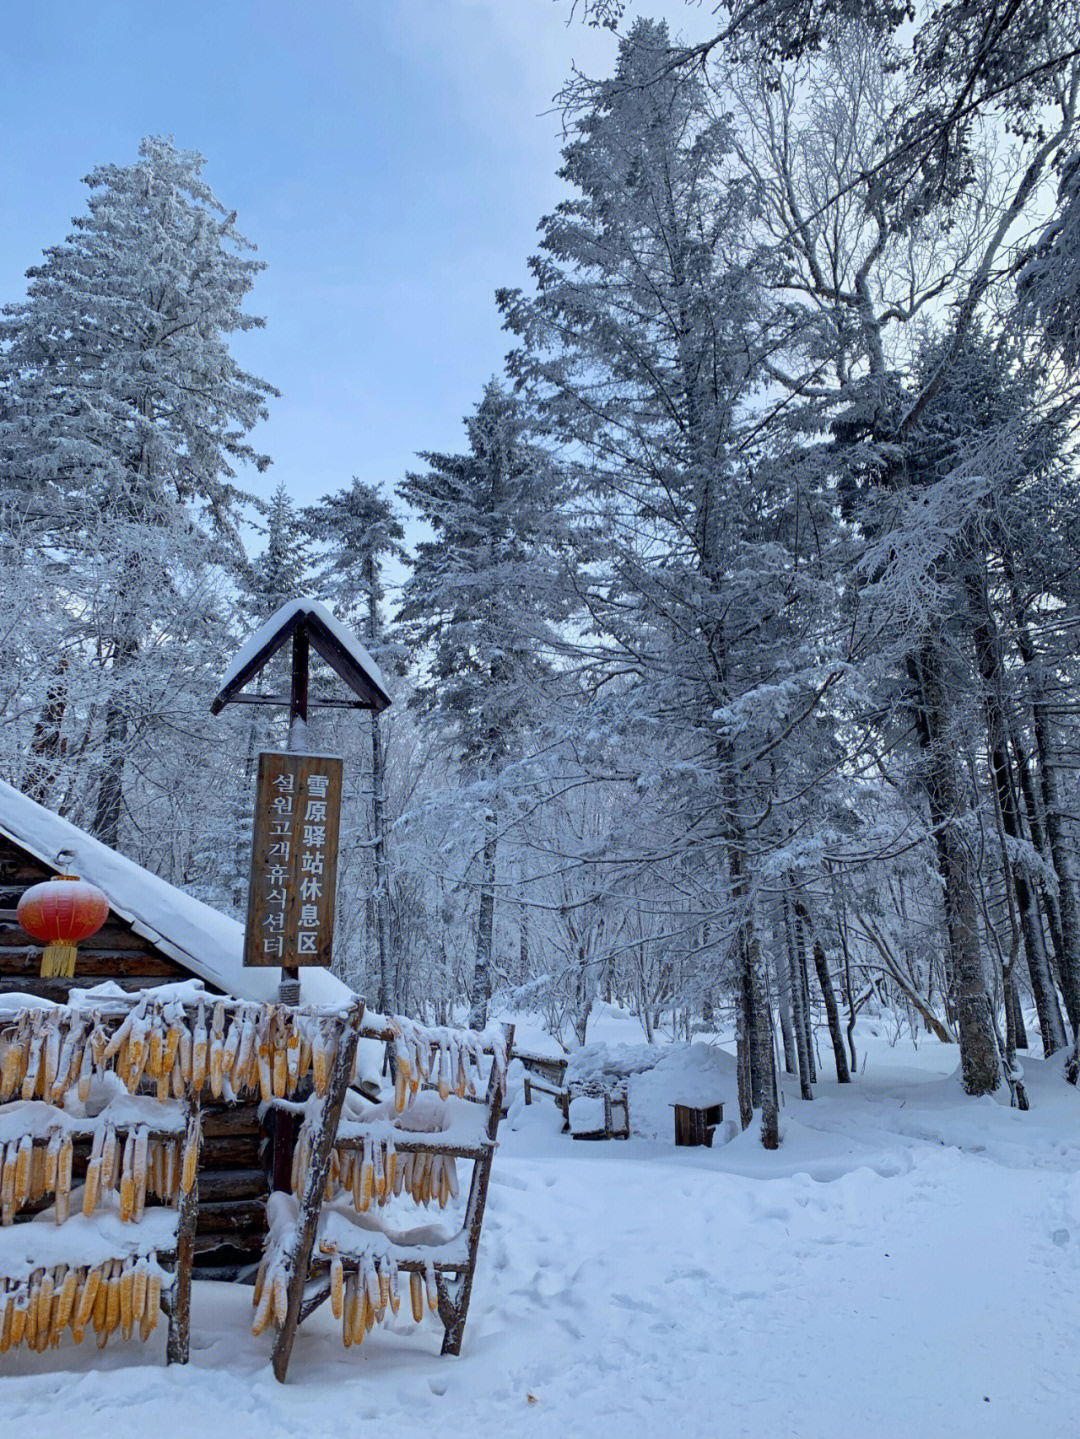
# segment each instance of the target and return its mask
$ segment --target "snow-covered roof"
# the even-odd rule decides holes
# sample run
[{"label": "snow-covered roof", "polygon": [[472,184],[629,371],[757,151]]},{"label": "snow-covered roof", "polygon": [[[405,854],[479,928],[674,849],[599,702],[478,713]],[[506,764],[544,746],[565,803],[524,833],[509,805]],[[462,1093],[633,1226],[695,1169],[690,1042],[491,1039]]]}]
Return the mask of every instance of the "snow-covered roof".
[{"label": "snow-covered roof", "polygon": [[[319,653],[336,668],[339,657],[330,651],[335,645],[348,663],[366,679],[379,701],[375,708],[382,708],[390,704],[390,696],[378,665],[353,631],[343,624],[318,600],[304,596],[282,605],[257,631],[252,634],[237,653],[220,681],[219,694],[214,706],[215,714],[228,697],[228,692],[242,688],[268,658],[292,634],[298,620],[309,620],[312,641]],[[320,628],[332,642],[332,647],[320,643]]]},{"label": "snow-covered roof", "polygon": [[[242,999],[276,1001],[280,972],[275,968],[245,968],[242,963],[244,927],[125,857],[0,780],[0,833],[48,866],[57,868],[59,854],[65,854],[65,866],[104,891],[114,915],[130,923],[134,931],[202,980]],[[302,1002],[320,1005],[341,1005],[353,996],[348,987],[324,968],[305,967],[301,970]]]}]

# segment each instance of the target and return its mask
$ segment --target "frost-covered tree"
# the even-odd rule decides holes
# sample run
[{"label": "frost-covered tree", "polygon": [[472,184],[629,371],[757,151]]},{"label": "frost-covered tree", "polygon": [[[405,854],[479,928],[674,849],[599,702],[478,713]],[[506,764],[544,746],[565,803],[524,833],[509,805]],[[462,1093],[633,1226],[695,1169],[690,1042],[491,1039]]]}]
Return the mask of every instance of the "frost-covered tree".
[{"label": "frost-covered tree", "polygon": [[1060,357],[1069,368],[1075,368],[1080,358],[1080,151],[1061,160],[1057,209],[1022,264],[1018,277],[1021,321],[1040,328],[1045,345]]},{"label": "frost-covered tree", "polygon": [[[964,163],[931,174],[931,153],[918,140],[929,91],[910,90],[911,68],[892,29],[848,24],[794,67],[759,61],[728,73],[743,162],[762,177],[760,222],[767,237],[766,261],[789,328],[784,353],[768,366],[783,398],[770,429],[789,436],[806,482],[832,486],[848,530],[845,600],[856,600],[845,660],[871,694],[879,680],[887,691],[901,672],[924,698],[914,717],[942,893],[950,980],[956,1002],[965,1084],[971,1093],[986,1093],[999,1083],[1000,1069],[987,991],[990,979],[971,831],[980,818],[965,741],[971,737],[967,658],[956,655],[953,627],[935,620],[931,598],[947,526],[935,528],[934,504],[913,481],[927,434],[921,429],[983,316],[1003,296],[1002,283],[1017,253],[1018,222],[1034,205],[1053,157],[1067,147],[1075,120],[1074,64],[1062,56],[1049,90],[1054,101],[1040,126],[1018,128],[1006,163],[987,105],[976,104],[960,126],[940,131],[963,139]],[[938,79],[952,86],[974,18],[957,14],[955,35],[944,35],[938,23],[949,7],[939,7],[929,29],[945,46]],[[881,542],[906,557],[889,575],[906,582],[881,589],[874,559],[859,550],[887,532]],[[926,315],[934,309],[949,316],[938,332],[933,366],[918,364]],[[883,725],[879,737],[893,748],[898,736]],[[971,76],[974,97],[986,77]]]},{"label": "frost-covered tree", "polygon": [[434,538],[418,542],[399,611],[406,638],[423,657],[416,702],[445,726],[452,739],[466,781],[483,815],[479,859],[479,911],[471,1003],[472,1022],[483,1025],[491,993],[500,779],[509,764],[520,755],[524,738],[538,711],[541,690],[550,676],[550,651],[557,639],[555,625],[567,606],[565,587],[560,586],[552,549],[560,500],[560,473],[548,454],[528,438],[524,407],[493,380],[466,424],[469,452],[457,455],[423,453],[428,472],[408,474],[398,493],[434,531]]},{"label": "frost-covered tree", "polygon": [[[755,1105],[763,1108],[766,1143],[776,1143],[771,1033],[748,822],[754,808],[755,758],[772,724],[781,729],[798,709],[813,662],[801,648],[795,623],[799,584],[786,551],[788,515],[743,453],[742,414],[759,376],[764,339],[756,286],[749,268],[752,194],[732,165],[732,133],[699,80],[677,73],[665,25],[641,21],[622,42],[615,76],[590,86],[560,173],[574,193],[541,223],[541,254],[531,261],[537,293],[501,292],[506,323],[524,342],[510,361],[550,429],[585,458],[577,466],[583,530],[585,600],[599,636],[598,668],[635,676],[637,683],[619,692],[615,723],[633,728],[665,723],[671,769],[665,794],[682,828],[683,846],[710,877],[714,915],[726,938],[727,978],[739,993],[743,1019],[740,1047]],[[770,696],[763,709],[751,697],[764,685]]]},{"label": "frost-covered tree", "polygon": [[[304,513],[313,535],[325,545],[320,574],[322,589],[337,602],[338,614],[356,624],[375,660],[383,665],[394,659],[394,647],[385,634],[383,569],[387,559],[404,559],[404,530],[390,503],[373,487],[354,477],[349,487],[327,495]],[[370,716],[371,757],[370,794],[372,862],[371,905],[374,922],[368,927],[374,937],[378,1008],[384,1013],[398,1008],[395,950],[401,946],[391,931],[391,902],[388,850],[386,718],[373,712]]]},{"label": "frost-covered tree", "polygon": [[245,587],[245,601],[255,622],[260,624],[284,604],[306,593],[312,570],[312,535],[307,517],[298,513],[285,485],[280,483],[265,508],[265,548],[250,562]]},{"label": "frost-covered tree", "polygon": [[[134,165],[103,165],[88,175],[88,212],[75,218],[73,232],[30,271],[27,299],[4,309],[0,332],[0,487],[26,520],[42,563],[62,566],[81,560],[92,543],[103,557],[102,589],[94,595],[92,628],[85,634],[98,672],[93,754],[98,789],[91,822],[96,834],[115,845],[124,808],[124,773],[132,741],[144,720],[139,669],[164,638],[155,628],[161,592],[169,586],[169,544],[182,553],[201,532],[213,537],[224,563],[239,561],[237,472],[240,466],[268,464],[246,441],[273,390],[237,365],[229,350],[229,336],[263,324],[241,308],[260,268],[229,215],[201,178],[202,157],[154,136],[143,141]],[[59,582],[53,603],[78,613],[81,605]]]}]

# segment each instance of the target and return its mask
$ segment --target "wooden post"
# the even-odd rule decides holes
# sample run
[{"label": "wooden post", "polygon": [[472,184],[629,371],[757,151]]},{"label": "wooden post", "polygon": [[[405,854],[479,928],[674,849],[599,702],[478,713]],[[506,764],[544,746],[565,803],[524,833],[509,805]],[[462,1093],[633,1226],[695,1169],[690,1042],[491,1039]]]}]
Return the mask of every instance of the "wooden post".
[{"label": "wooden post", "polygon": [[[482,1224],[494,1154],[494,1146],[502,1110],[502,1096],[500,1075],[493,1055],[487,1098],[489,1113],[486,1134],[492,1145],[484,1156],[475,1160],[464,1220],[468,1246],[468,1265],[451,1293],[448,1285],[439,1287],[439,1310],[445,1330],[440,1353],[456,1355],[460,1353],[477,1260]],[[506,1063],[508,1069],[512,1051],[514,1025],[506,1027]]]},{"label": "wooden post", "polygon": [[[309,635],[303,624],[293,634],[288,738],[287,749],[288,753],[302,753],[306,751],[308,740],[307,732],[309,687]],[[296,1005],[300,1002],[300,983],[298,966],[283,966],[279,988],[279,1002]]]},{"label": "wooden post", "polygon": [[272,1356],[273,1371],[278,1381],[284,1383],[301,1314],[305,1291],[311,1268],[311,1260],[331,1159],[331,1154],[345,1096],[352,1075],[364,1006],[362,1001],[357,1001],[342,1020],[336,1057],[299,1209],[297,1233],[290,1262],[287,1311],[285,1321],[277,1336]]},{"label": "wooden post", "polygon": [[[301,753],[306,750],[309,688],[309,639],[307,629],[301,624],[294,633],[292,641],[290,700],[287,753]],[[272,1186],[275,1191],[287,1190],[290,1186],[291,1164],[297,1127],[294,1114],[278,1110],[275,1115],[273,1147]],[[298,965],[284,965],[281,970],[279,985],[279,1003],[298,1005],[302,996]]]},{"label": "wooden post", "polygon": [[175,1286],[168,1312],[169,1317],[166,1355],[166,1364],[188,1363],[190,1350],[190,1306],[195,1234],[198,1214],[198,1158],[201,1151],[202,1124],[200,1095],[193,1093],[189,1102],[186,1144],[196,1144],[196,1177],[189,1192],[181,1192],[178,1209]]}]

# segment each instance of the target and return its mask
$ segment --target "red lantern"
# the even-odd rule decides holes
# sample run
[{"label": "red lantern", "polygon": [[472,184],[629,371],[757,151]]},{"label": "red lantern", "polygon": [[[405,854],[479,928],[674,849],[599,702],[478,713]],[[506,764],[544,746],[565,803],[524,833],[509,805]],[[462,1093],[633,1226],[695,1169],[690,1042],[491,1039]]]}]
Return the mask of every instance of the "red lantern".
[{"label": "red lantern", "polygon": [[24,893],[17,907],[18,922],[27,933],[45,945],[40,972],[42,976],[70,977],[74,974],[78,943],[96,933],[106,921],[109,911],[108,899],[98,888],[74,875],[59,875],[50,880],[34,885]]}]

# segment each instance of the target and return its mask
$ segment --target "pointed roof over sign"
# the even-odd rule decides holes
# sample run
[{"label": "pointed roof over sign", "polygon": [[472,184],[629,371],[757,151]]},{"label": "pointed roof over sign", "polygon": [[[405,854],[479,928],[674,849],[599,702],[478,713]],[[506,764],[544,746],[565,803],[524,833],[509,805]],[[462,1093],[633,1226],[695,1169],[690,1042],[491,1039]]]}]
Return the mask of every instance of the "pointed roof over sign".
[{"label": "pointed roof over sign", "polygon": [[274,654],[301,628],[306,630],[310,644],[358,696],[358,706],[380,712],[390,705],[391,700],[379,667],[355,634],[333,616],[323,604],[311,598],[301,598],[289,602],[277,610],[246,642],[234,658],[222,680],[220,691],[211,705],[211,713],[217,715],[265,665]]}]

